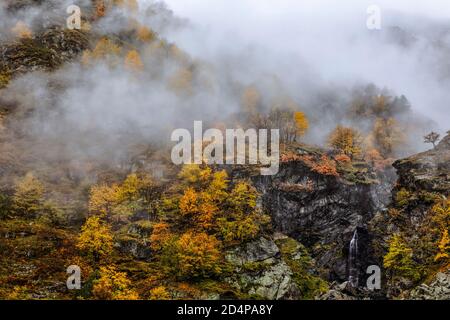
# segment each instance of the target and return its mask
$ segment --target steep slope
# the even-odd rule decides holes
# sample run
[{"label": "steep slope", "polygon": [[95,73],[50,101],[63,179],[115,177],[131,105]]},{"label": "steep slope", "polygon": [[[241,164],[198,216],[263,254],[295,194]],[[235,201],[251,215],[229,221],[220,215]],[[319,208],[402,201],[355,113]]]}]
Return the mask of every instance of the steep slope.
[{"label": "steep slope", "polygon": [[397,189],[406,188],[412,192],[417,191],[437,192],[447,196],[450,192],[450,135],[445,136],[437,146],[432,150],[415,155],[405,159],[396,161],[393,165],[397,170],[399,176]]},{"label": "steep slope", "polygon": [[[349,267],[356,268],[359,282],[363,282],[367,266],[376,263],[370,244],[371,236],[368,232],[368,224],[374,216],[376,212],[385,208],[389,201],[389,196],[394,175],[388,172],[384,175],[375,172],[365,163],[341,164],[337,162],[337,170],[336,174],[317,172],[316,168],[312,167],[310,160],[316,161],[320,164],[326,152],[322,150],[312,150],[306,147],[298,147],[293,161],[286,161],[282,163],[279,173],[274,177],[256,178],[256,185],[262,194],[263,207],[271,214],[275,230],[295,238],[310,249],[323,278],[332,281],[343,282],[349,280]],[[349,266],[349,252],[350,242],[356,233],[358,240],[358,247],[357,256],[353,266]]]},{"label": "steep slope", "polygon": [[[447,272],[449,265],[448,253],[445,253],[445,246],[440,249],[440,245],[446,230],[449,231],[450,208],[448,198],[450,191],[450,135],[446,135],[434,149],[397,161],[392,165],[397,169],[398,179],[392,194],[392,202],[388,210],[376,216],[370,223],[370,232],[374,237],[372,245],[382,265],[384,260],[385,289],[388,297],[408,297],[408,291],[423,282],[431,282],[437,272]],[[394,264],[387,260],[386,256],[393,257],[394,252],[398,253]],[[439,250],[443,250],[442,258],[438,259]],[[395,234],[397,241],[393,241]]]}]

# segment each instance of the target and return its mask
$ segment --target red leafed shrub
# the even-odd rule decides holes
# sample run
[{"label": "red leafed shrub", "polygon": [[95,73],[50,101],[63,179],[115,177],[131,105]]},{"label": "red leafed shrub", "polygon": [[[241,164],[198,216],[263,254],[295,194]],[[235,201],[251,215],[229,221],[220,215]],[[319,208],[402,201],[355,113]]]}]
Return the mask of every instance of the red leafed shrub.
[{"label": "red leafed shrub", "polygon": [[339,175],[336,168],[336,162],[325,155],[322,155],[321,160],[313,165],[312,170],[318,173],[323,175],[334,176],[339,176]]},{"label": "red leafed shrub", "polygon": [[344,154],[338,154],[340,155],[336,155],[334,158],[337,162],[346,164],[351,162],[351,158],[348,156]]}]

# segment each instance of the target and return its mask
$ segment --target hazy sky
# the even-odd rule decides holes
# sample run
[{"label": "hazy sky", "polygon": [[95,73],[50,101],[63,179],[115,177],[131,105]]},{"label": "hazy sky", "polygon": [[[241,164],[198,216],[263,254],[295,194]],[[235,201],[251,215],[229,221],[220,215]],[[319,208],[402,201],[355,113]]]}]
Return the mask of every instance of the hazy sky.
[{"label": "hazy sky", "polygon": [[[405,13],[423,15],[440,18],[450,18],[450,2],[446,0],[384,0],[373,1],[367,0],[346,0],[342,1],[328,0],[311,0],[307,1],[301,0],[218,0],[167,0],[166,3],[179,14],[192,17],[198,14],[204,14],[208,12],[217,12],[226,8],[230,8],[239,6],[243,11],[250,11],[254,14],[262,16],[285,15],[295,14],[301,12],[309,13],[332,12],[356,12],[360,11],[364,14],[365,9],[370,5],[377,5],[386,10],[397,10]],[[144,3],[149,0],[139,0]],[[234,18],[235,16],[229,17]]]},{"label": "hazy sky", "polygon": [[[392,89],[398,95],[405,94],[411,102],[414,110],[423,113],[439,123],[442,130],[447,130],[450,122],[449,108],[450,94],[450,81],[441,79],[441,69],[449,70],[449,64],[440,66],[444,61],[450,61],[430,47],[430,39],[421,39],[420,32],[431,26],[431,31],[437,25],[450,29],[450,0],[384,0],[380,1],[350,0],[343,1],[325,0],[304,1],[292,0],[166,0],[168,7],[173,10],[176,16],[189,19],[191,27],[164,35],[194,56],[214,62],[218,62],[238,56],[242,57],[242,76],[256,76],[257,72],[277,74],[282,80],[287,78],[337,83],[351,86],[355,82],[374,82],[377,86]],[[381,8],[382,31],[391,26],[399,26],[418,36],[419,40],[410,50],[375,41],[366,26],[367,8],[371,5],[377,5]],[[450,47],[449,32],[446,38],[440,39]],[[299,81],[291,81],[290,85],[300,88]],[[143,4],[152,0],[140,0]],[[237,63],[228,63],[234,67]]]}]

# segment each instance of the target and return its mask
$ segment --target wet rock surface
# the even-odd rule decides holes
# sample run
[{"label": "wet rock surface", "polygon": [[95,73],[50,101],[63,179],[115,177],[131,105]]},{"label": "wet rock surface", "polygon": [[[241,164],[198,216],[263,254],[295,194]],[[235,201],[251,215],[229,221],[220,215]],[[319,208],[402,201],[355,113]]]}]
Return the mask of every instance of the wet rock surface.
[{"label": "wet rock surface", "polygon": [[[278,175],[256,179],[256,185],[262,194],[262,205],[271,215],[275,230],[295,238],[310,249],[319,266],[328,270],[327,281],[346,281],[348,276],[348,250],[350,241],[357,228],[360,235],[360,247],[358,261],[363,261],[359,267],[362,275],[367,266],[375,262],[369,245],[371,237],[367,230],[367,225],[377,211],[386,204],[386,191],[389,187],[382,188],[371,184],[350,183],[338,177],[320,175],[313,172],[307,167],[298,162],[282,164]],[[286,189],[284,185],[304,185],[306,181],[312,181],[313,185],[310,190]]]},{"label": "wet rock surface", "polygon": [[235,275],[225,280],[236,288],[245,292],[249,295],[254,295],[268,299],[293,299],[298,298],[299,292],[297,287],[292,278],[293,272],[286,263],[282,260],[280,251],[276,244],[273,240],[262,237],[254,241],[248,243],[243,246],[230,251],[226,255],[226,260],[235,267]]}]

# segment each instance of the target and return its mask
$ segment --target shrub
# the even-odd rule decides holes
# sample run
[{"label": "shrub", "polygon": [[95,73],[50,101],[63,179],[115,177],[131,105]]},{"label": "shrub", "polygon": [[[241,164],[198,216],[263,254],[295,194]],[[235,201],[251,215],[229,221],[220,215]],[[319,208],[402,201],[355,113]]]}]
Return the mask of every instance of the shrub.
[{"label": "shrub", "polygon": [[337,162],[345,164],[351,163],[351,158],[345,154],[338,154],[340,155],[336,155],[334,158]]},{"label": "shrub", "polygon": [[313,171],[323,175],[330,176],[339,176],[336,166],[336,162],[332,160],[325,155],[322,155],[321,159],[319,163],[314,163],[312,167]]},{"label": "shrub", "polygon": [[404,188],[402,188],[402,189],[398,191],[395,197],[396,203],[399,207],[403,207],[408,205],[412,199],[413,194]]},{"label": "shrub", "polygon": [[1,89],[7,86],[11,79],[11,75],[10,73],[6,71],[2,71],[1,73],[0,71],[0,89]]}]

